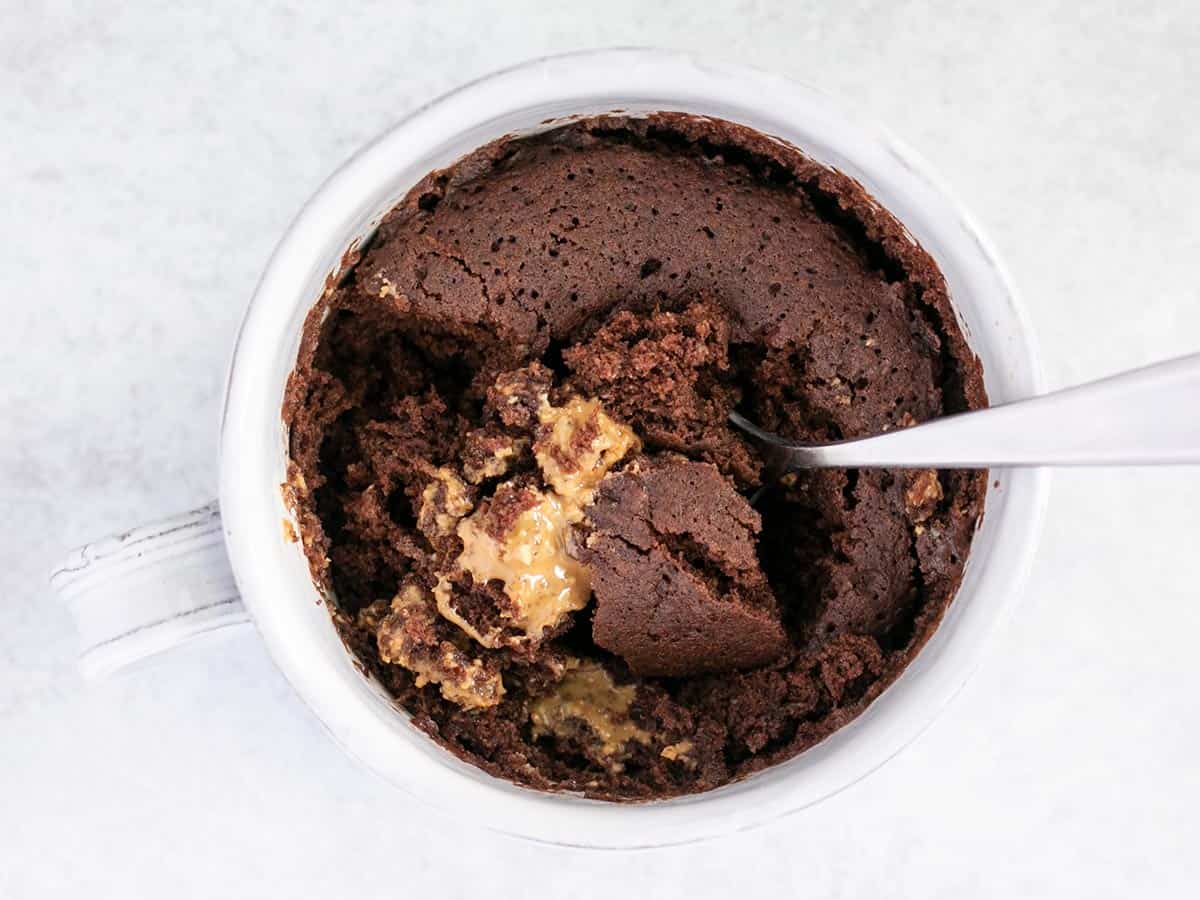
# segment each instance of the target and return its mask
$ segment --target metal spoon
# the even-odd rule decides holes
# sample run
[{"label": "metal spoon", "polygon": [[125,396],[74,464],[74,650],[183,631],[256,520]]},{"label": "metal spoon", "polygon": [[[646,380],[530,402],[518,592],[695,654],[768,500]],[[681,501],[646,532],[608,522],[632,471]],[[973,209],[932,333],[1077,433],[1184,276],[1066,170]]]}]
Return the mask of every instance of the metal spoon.
[{"label": "metal spoon", "polygon": [[768,470],[777,475],[793,469],[821,467],[971,468],[1015,466],[1151,465],[1200,464],[1200,354],[1193,354],[1030,399],[931,420],[922,424],[875,436],[818,445],[795,444],[763,430],[734,411],[729,420],[766,445]]}]

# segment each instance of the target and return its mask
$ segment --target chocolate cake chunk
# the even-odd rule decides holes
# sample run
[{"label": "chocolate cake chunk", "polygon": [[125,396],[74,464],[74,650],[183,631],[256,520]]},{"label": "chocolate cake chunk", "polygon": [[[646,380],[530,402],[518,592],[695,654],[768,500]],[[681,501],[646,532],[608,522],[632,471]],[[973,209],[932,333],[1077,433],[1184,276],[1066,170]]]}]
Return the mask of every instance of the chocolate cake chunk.
[{"label": "chocolate cake chunk", "polygon": [[710,297],[687,298],[680,311],[656,309],[642,316],[624,309],[607,321],[592,337],[563,351],[563,361],[571,373],[566,383],[575,391],[599,398],[610,411],[631,424],[649,447],[686,453],[713,463],[743,486],[757,484],[760,463],[754,450],[728,422],[728,414],[742,400],[730,357],[730,326],[726,312]]},{"label": "chocolate cake chunk", "polygon": [[733,408],[780,434],[814,441],[869,435],[986,404],[981,367],[964,340],[936,263],[860,185],[776,139],[719,119],[664,114],[599,116],[496,141],[421,180],[347,258],[309,314],[283,408],[290,440],[289,497],[310,565],[346,645],[416,726],[452,753],[497,776],[538,789],[571,791],[609,800],[645,800],[708,790],[797,755],[854,718],[901,673],[930,637],[958,588],[984,498],[986,472],[809,470],[766,484],[757,448],[726,421]]},{"label": "chocolate cake chunk", "polygon": [[597,645],[622,657],[635,674],[652,676],[678,676],[753,667],[773,661],[785,651],[787,642],[772,593],[758,562],[755,545],[761,518],[712,465],[671,456],[633,466],[605,481],[581,531],[579,558],[590,567],[596,606],[591,634]]}]

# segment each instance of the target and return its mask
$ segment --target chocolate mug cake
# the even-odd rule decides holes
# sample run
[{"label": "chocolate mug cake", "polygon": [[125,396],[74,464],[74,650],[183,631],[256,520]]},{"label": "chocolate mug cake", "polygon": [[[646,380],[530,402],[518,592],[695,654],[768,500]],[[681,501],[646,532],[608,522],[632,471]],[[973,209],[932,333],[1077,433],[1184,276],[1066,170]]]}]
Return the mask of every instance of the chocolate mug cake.
[{"label": "chocolate mug cake", "polygon": [[663,112],[648,117],[600,116],[496,141],[422,180],[389,214],[310,313],[282,413],[290,430],[291,491],[306,552],[346,644],[420,727],[447,749],[491,773],[530,787],[615,800],[656,799],[710,789],[799,754],[855,717],[895,679],[931,635],[959,585],[985,493],[986,472],[815,469],[768,480],[756,446],[726,421],[731,409],[796,440],[829,441],[873,434],[987,404],[980,364],[964,341],[936,263],[854,180],[815,163],[794,147],[730,122]]}]

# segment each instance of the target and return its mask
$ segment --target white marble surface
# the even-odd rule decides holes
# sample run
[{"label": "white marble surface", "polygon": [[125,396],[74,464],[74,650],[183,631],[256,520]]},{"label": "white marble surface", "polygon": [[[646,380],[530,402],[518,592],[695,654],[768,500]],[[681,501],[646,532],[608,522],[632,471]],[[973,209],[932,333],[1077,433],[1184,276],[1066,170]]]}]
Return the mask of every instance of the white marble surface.
[{"label": "white marble surface", "polygon": [[937,166],[991,233],[1025,294],[1054,386],[1200,348],[1200,125],[1200,14],[1192,0],[1151,3],[704,3],[447,3],[235,4],[102,3],[8,6],[0,36],[0,235],[3,281],[0,375],[0,897],[81,896],[522,896],[552,877],[556,897],[785,895],[790,896],[1186,896],[1200,878],[1200,706],[1196,699],[1200,621],[1200,471],[1067,472],[1056,479],[1045,540],[1021,610],[964,693],[929,732],[882,771],[824,805],[774,826],[705,846],[622,856],[548,850],[430,821],[341,755],[282,681],[249,629],[225,635],[90,689],[74,673],[71,623],[46,587],[46,571],[61,549],[111,530],[201,503],[214,494],[216,426],[223,370],[244,302],[280,230],[333,165],[403,112],[467,78],[538,53],[595,45],[649,43],[690,48],[779,70],[820,85],[891,126]]}]

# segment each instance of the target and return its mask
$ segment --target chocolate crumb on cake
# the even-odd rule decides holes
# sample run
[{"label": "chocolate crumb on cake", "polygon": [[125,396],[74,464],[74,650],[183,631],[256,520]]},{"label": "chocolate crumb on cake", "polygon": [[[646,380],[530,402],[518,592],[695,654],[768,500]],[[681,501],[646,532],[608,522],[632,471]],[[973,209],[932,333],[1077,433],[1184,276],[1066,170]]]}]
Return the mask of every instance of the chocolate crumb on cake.
[{"label": "chocolate crumb on cake", "polygon": [[818,442],[864,436],[987,404],[980,365],[964,341],[936,264],[860,186],[783,143],[729,122],[665,113],[642,118],[607,115],[494,142],[422,180],[386,218],[310,312],[282,412],[290,435],[292,497],[305,551],[346,645],[430,738],[490,773],[528,786],[614,800],[646,800],[708,790],[794,756],[854,718],[896,678],[932,634],[957,589],[984,499],[986,472],[812,469],[767,484],[757,447],[726,421],[732,409],[787,437]]}]

